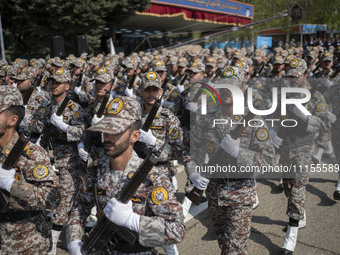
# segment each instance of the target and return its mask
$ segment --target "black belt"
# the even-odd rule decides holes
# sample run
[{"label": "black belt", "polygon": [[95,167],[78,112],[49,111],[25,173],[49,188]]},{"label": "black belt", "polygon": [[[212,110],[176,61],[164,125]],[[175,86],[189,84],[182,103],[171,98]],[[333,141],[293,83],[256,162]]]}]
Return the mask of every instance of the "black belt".
[{"label": "black belt", "polygon": [[151,251],[155,248],[151,247],[147,247],[143,246],[137,242],[132,246],[128,244],[129,243],[123,241],[119,241],[117,245],[115,246],[113,250],[124,253],[133,253],[144,252]]},{"label": "black belt", "polygon": [[39,215],[43,213],[43,211],[16,211],[18,212],[5,213],[1,213],[0,216],[0,223],[10,222],[13,223],[19,221],[25,220]]},{"label": "black belt", "polygon": [[218,178],[216,182],[219,184],[227,184],[231,182],[234,182],[243,181],[251,178]]}]

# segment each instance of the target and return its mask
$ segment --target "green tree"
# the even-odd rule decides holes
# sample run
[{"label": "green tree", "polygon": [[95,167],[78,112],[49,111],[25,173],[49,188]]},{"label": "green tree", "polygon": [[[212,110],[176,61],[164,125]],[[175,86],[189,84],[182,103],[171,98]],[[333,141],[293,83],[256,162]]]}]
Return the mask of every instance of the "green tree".
[{"label": "green tree", "polygon": [[66,51],[70,53],[73,48],[74,36],[81,35],[86,35],[89,52],[100,46],[100,39],[104,32],[104,28],[110,28],[109,33],[113,30],[116,25],[126,20],[129,16],[134,15],[135,11],[142,11],[148,8],[149,0],[67,0],[0,0],[0,6],[6,50],[6,54],[14,58],[18,56],[27,56],[37,54],[42,54],[44,55],[49,53],[50,37],[59,35],[64,37]]}]

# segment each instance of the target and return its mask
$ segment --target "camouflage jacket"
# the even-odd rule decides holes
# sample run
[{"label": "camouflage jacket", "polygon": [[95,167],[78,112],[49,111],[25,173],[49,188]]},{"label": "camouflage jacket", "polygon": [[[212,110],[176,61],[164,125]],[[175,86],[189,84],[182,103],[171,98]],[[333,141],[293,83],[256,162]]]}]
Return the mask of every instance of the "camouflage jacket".
[{"label": "camouflage jacket", "polygon": [[[153,134],[157,138],[155,148],[157,151],[163,144],[165,140],[166,136],[171,134],[171,138],[169,140],[168,144],[163,151],[159,158],[159,162],[180,158],[182,151],[182,134],[179,121],[177,117],[173,113],[167,109],[160,107],[154,119],[150,128]],[[147,120],[148,114],[145,110],[143,101],[141,101],[142,117],[142,124]]]},{"label": "camouflage jacket", "polygon": [[[45,254],[50,246],[50,223],[42,211],[56,208],[60,201],[58,189],[58,179],[52,168],[47,154],[44,149],[29,142],[19,159],[15,167],[16,172],[15,176],[15,180],[11,188],[9,204],[4,214],[0,214],[0,233],[1,239],[0,250],[0,254]],[[0,152],[0,161],[3,162],[20,136],[16,133],[7,144]],[[6,223],[5,215],[9,215],[11,219]],[[31,216],[27,215],[32,212]]]}]

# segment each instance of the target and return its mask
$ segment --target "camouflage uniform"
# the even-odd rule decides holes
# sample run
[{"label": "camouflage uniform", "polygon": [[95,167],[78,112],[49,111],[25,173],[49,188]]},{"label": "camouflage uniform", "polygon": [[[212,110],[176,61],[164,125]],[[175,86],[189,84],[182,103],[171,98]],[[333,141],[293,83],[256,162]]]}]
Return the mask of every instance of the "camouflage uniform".
[{"label": "camouflage uniform", "polygon": [[[60,185],[62,188],[62,201],[59,207],[55,210],[55,214],[52,222],[56,225],[62,226],[67,223],[68,213],[71,208],[72,198],[75,191],[75,185],[78,186],[78,183],[81,182],[78,167],[79,159],[77,147],[77,142],[81,140],[85,128],[84,113],[82,108],[77,104],[70,100],[62,114],[63,118],[63,122],[69,125],[65,133],[55,128],[56,131],[53,135],[52,139],[53,157],[55,162],[54,166],[59,172]],[[43,105],[39,111],[46,112],[42,117],[46,127],[52,128],[48,125],[50,117],[53,113],[56,113],[62,102],[56,103],[54,100],[45,107]],[[58,69],[53,77],[58,81]],[[62,76],[68,72],[64,71],[61,75]]]},{"label": "camouflage uniform", "polygon": [[[0,215],[0,254],[9,255],[14,253],[27,254],[45,254],[51,245],[51,226],[43,211],[47,209],[54,209],[58,204],[60,200],[58,189],[58,179],[53,171],[47,154],[42,148],[29,142],[26,146],[15,167],[16,172],[14,177],[15,179],[11,187],[9,200],[9,204]],[[20,93],[15,88],[4,86],[2,90],[0,87],[1,101],[6,93],[10,93],[10,91],[15,90],[13,95],[9,102],[1,103],[1,112],[11,105],[22,105],[22,101]],[[19,138],[18,133],[15,133],[5,147],[0,150],[0,162],[3,163]]]},{"label": "camouflage uniform", "polygon": [[[255,180],[250,173],[248,177],[234,178],[211,178],[206,193],[208,198],[208,206],[210,214],[213,220],[218,242],[223,254],[247,254],[247,240],[250,234],[252,210],[252,206],[255,202],[256,191],[255,188]],[[190,174],[194,172],[196,166],[203,166],[205,161],[205,155],[208,155],[210,159],[218,149],[221,140],[231,129],[229,124],[231,119],[235,122],[243,122],[243,116],[234,116],[227,118],[223,117],[220,108],[215,112],[209,113],[208,117],[199,119],[191,134],[191,162],[188,167]],[[224,156],[228,158],[231,165],[242,166],[255,166],[273,165],[275,156],[275,152],[268,131],[266,124],[259,128],[246,127],[240,138],[240,147],[237,159],[233,158],[226,152]],[[228,124],[213,128],[211,124],[215,118],[228,120]],[[209,176],[204,176],[210,178]]]},{"label": "camouflage uniform", "polygon": [[[139,255],[157,254],[153,247],[168,244],[172,244],[181,241],[185,233],[182,210],[174,195],[174,191],[168,178],[155,168],[153,168],[146,179],[141,185],[131,199],[133,203],[133,211],[141,216],[139,224],[139,236],[138,243],[134,244],[135,251],[131,252],[132,247],[120,240],[114,250],[111,250],[111,254],[141,254]],[[99,160],[94,162],[89,168],[84,178],[81,191],[77,194],[73,208],[70,214],[70,218],[67,231],[67,238],[69,242],[78,239],[82,239],[83,231],[82,226],[92,207],[96,202],[99,216],[103,215],[103,209],[111,198],[116,196],[132,176],[142,161],[133,150],[132,154],[124,171],[118,171],[110,168],[110,158],[106,156]],[[136,100],[125,97],[115,99],[109,104],[105,118],[97,124],[91,127],[89,131],[103,132],[107,133],[118,134],[128,129],[135,121],[140,119],[140,109]],[[97,202],[95,196],[99,196]],[[93,193],[97,190],[97,194]]]},{"label": "camouflage uniform", "polygon": [[[304,217],[304,209],[306,197],[306,186],[308,182],[308,174],[305,167],[310,165],[314,147],[314,142],[313,135],[319,132],[318,142],[318,146],[325,148],[329,139],[330,123],[328,116],[327,104],[323,96],[319,92],[315,92],[305,107],[313,115],[308,117],[308,122],[304,123],[297,115],[293,113],[292,105],[287,106],[287,119],[294,119],[298,121],[298,125],[293,128],[285,128],[279,135],[283,140],[283,144],[281,150],[281,154],[280,163],[287,166],[291,165],[300,166],[300,165],[304,166],[302,171],[283,179],[283,185],[285,193],[288,198],[287,214],[291,219],[298,220],[302,220]],[[301,77],[307,68],[303,59],[295,59],[290,62],[291,70],[288,71],[287,76]],[[321,118],[321,127],[315,127],[314,118]],[[307,83],[305,83],[304,88],[307,88]]]}]

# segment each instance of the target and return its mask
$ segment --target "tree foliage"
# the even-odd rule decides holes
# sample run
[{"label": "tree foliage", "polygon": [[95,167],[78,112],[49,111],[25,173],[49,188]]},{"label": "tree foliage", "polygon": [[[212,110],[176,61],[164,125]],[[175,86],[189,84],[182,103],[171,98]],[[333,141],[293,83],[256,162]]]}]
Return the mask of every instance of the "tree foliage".
[{"label": "tree foliage", "polygon": [[78,35],[86,35],[89,52],[100,45],[100,39],[104,32],[104,28],[114,29],[115,25],[126,20],[129,16],[134,15],[135,11],[142,11],[148,8],[149,0],[55,0],[0,0],[0,6],[3,30],[6,49],[6,53],[14,57],[22,55],[41,54],[49,54],[50,38],[54,36],[59,35],[64,37],[66,51],[70,52],[73,48],[74,37]]}]

